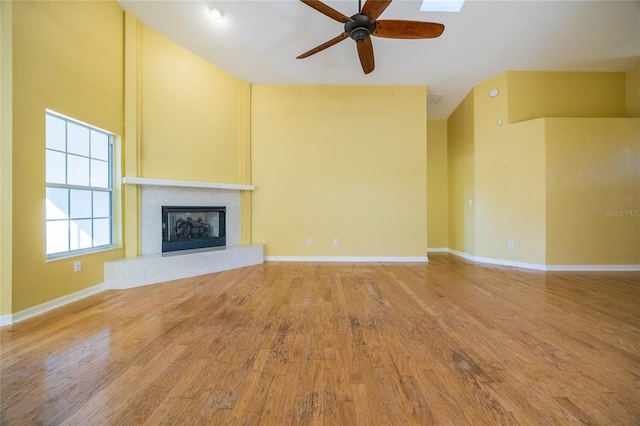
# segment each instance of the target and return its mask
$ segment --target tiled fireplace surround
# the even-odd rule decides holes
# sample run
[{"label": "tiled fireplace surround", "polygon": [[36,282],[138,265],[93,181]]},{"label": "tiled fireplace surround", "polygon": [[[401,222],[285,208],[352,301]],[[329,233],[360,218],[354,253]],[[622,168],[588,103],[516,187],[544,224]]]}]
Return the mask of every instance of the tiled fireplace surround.
[{"label": "tiled fireplace surround", "polygon": [[[264,245],[240,246],[240,190],[211,188],[163,186],[155,184],[141,186],[141,256],[105,263],[105,288],[110,289],[119,289],[130,288],[231,269],[264,263]],[[161,214],[161,207],[166,205],[177,206],[226,206],[226,231],[227,247],[221,248],[199,249],[166,253],[162,253]]]}]

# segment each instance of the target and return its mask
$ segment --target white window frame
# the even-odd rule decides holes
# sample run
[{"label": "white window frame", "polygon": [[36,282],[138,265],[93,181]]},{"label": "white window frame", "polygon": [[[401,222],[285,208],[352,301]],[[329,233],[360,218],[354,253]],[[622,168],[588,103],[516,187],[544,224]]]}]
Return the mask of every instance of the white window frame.
[{"label": "white window frame", "polygon": [[[65,184],[48,182],[45,171],[45,192],[50,188],[67,190],[67,217],[54,219],[48,218],[45,209],[45,252],[48,260],[70,257],[107,250],[115,247],[114,215],[115,211],[114,188],[114,145],[115,135],[107,131],[47,109],[45,113],[45,153],[51,152],[64,153],[66,163],[71,155],[89,159],[89,176],[91,176],[91,160],[99,160],[91,155],[91,143],[89,143],[89,152],[88,156],[73,153],[68,150],[68,135],[67,131],[69,123],[88,129],[91,135],[92,131],[108,136],[108,157],[107,161],[108,177],[108,183],[106,187],[88,185],[78,185],[68,184],[69,171],[65,166]],[[47,225],[52,222],[64,222],[68,222],[67,233],[67,250],[48,253],[49,248],[47,244]],[[65,121],[65,149],[61,150],[48,147],[46,139],[46,123],[48,116]],[[73,220],[91,220],[91,229],[92,247],[71,249],[72,225]],[[71,218],[71,194],[72,190],[91,191],[91,215],[87,217]],[[94,223],[95,219],[109,219],[109,242],[105,244],[94,245]],[[94,211],[93,199],[96,192],[108,193],[109,205],[108,216],[95,216]],[[46,204],[48,209],[49,201],[49,196],[45,194]],[[45,170],[48,165],[45,155]]]}]

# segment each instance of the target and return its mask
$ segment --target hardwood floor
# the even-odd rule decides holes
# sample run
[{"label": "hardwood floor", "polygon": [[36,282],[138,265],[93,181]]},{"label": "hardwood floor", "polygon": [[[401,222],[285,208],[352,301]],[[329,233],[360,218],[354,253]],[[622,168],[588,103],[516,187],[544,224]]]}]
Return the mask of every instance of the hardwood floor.
[{"label": "hardwood floor", "polygon": [[431,425],[565,424],[640,425],[640,273],[546,273],[476,265],[446,254],[430,256],[430,264],[352,264],[272,263],[123,291],[107,291],[30,320],[1,329],[1,424],[92,425],[224,424]]}]

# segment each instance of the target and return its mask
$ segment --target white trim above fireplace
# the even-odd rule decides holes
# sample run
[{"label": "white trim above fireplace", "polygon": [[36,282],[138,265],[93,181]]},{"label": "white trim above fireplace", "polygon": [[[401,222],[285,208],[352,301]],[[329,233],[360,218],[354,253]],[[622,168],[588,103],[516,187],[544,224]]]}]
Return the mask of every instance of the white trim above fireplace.
[{"label": "white trim above fireplace", "polygon": [[238,184],[220,183],[205,182],[193,181],[173,180],[124,176],[122,181],[124,184],[139,185],[169,186],[178,187],[202,188],[213,189],[244,190],[252,191],[255,190],[255,186],[251,185]]}]

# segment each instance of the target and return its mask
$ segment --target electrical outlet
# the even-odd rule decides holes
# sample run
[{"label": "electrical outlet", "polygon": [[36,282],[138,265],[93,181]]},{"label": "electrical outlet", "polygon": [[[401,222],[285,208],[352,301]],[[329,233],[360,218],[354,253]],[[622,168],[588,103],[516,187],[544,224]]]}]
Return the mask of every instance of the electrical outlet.
[{"label": "electrical outlet", "polygon": [[74,261],[74,272],[80,272],[82,269],[82,265],[80,260],[76,260],[78,261]]},{"label": "electrical outlet", "polygon": [[307,244],[310,245],[312,244],[312,238],[308,238],[307,240]]},{"label": "electrical outlet", "polygon": [[337,246],[339,245],[339,240],[338,238],[334,238],[334,245]]},{"label": "electrical outlet", "polygon": [[508,247],[511,249],[515,248],[514,247],[514,243],[513,241],[509,241],[508,243]]}]

